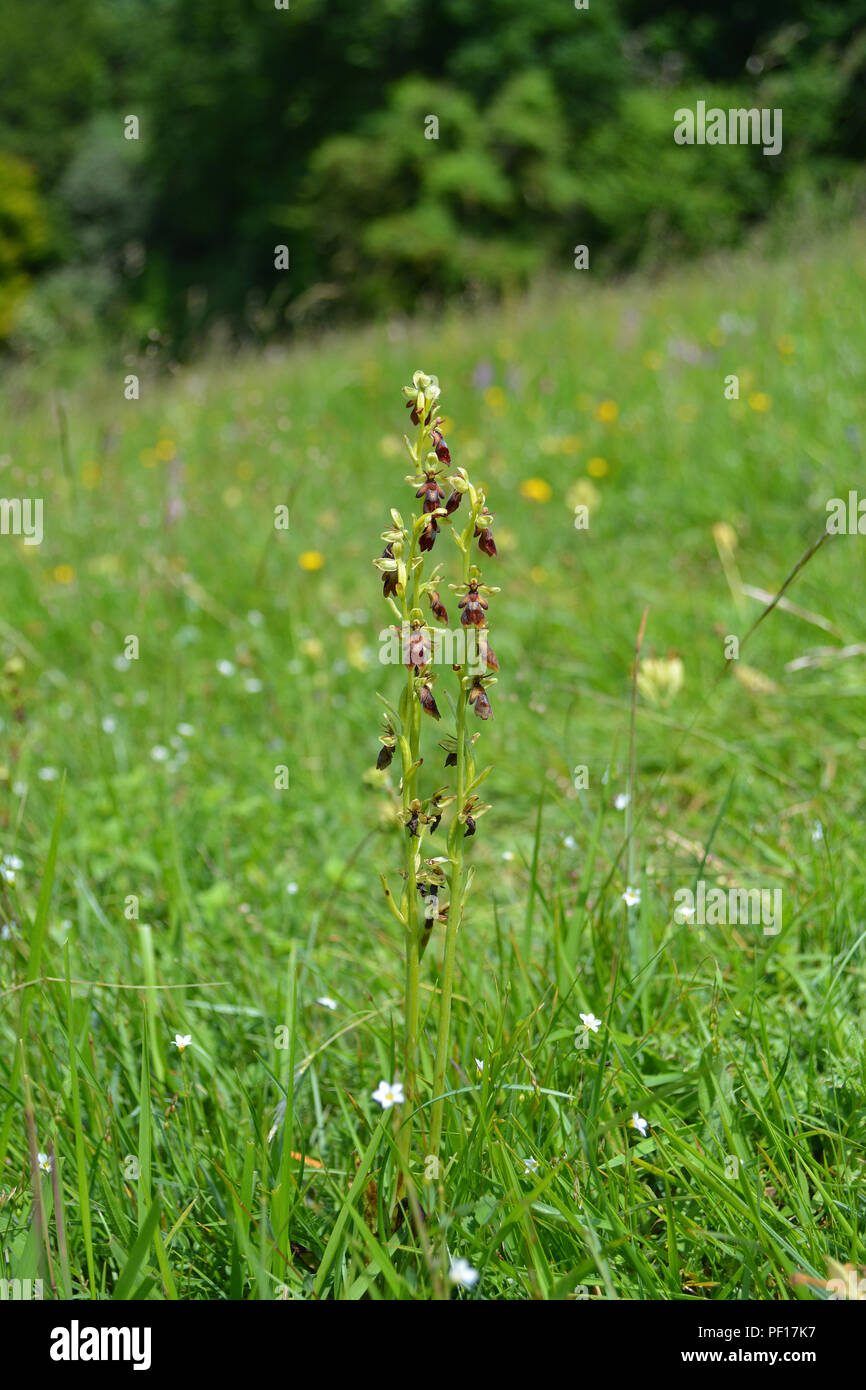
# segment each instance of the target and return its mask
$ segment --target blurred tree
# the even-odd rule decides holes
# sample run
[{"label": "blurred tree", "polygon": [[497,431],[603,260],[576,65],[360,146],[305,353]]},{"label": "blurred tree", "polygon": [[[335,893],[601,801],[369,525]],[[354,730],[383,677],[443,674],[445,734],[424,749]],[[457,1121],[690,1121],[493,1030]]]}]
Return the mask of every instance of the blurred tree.
[{"label": "blurred tree", "polygon": [[35,174],[29,165],[13,156],[0,153],[0,338],[6,336],[14,323],[15,313],[29,286],[31,273],[45,260],[49,244],[49,230],[44,208],[37,192]]},{"label": "blurred tree", "polygon": [[[654,250],[698,251],[717,234],[730,241],[771,205],[780,189],[844,178],[862,157],[866,132],[866,0],[736,0],[721,9],[711,0],[614,0],[579,10],[568,0],[440,0],[436,6],[411,0],[295,0],[284,11],[268,0],[6,0],[0,11],[0,149],[24,159],[35,173],[53,228],[53,261],[83,274],[92,266],[102,305],[124,297],[130,322],[169,333],[176,348],[215,317],[243,333],[268,334],[332,305],[366,313],[428,295],[502,290],[549,261],[563,265],[575,240],[593,239],[593,265],[639,259],[652,233]],[[722,90],[737,104],[786,107],[784,154],[763,163],[751,150],[697,161],[672,143],[673,110]],[[123,117],[131,112],[140,119],[141,141],[120,141]],[[275,246],[289,245],[290,271],[275,270]],[[423,139],[428,115],[440,122],[438,142]]]}]

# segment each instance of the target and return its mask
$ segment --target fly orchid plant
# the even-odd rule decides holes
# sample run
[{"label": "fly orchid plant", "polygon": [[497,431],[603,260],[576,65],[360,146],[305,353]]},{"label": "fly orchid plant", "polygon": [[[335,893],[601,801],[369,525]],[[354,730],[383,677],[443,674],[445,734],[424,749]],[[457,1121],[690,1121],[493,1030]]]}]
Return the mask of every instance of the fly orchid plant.
[{"label": "fly orchid plant", "polygon": [[[438,379],[419,371],[402,391],[417,433],[413,441],[404,436],[413,471],[404,480],[412,487],[420,509],[406,521],[399,510],[391,509],[391,525],[382,535],[386,548],[374,562],[382,575],[384,598],[400,627],[391,644],[407,674],[397,708],[380,695],[387,712],[377,766],[382,770],[400,755],[402,805],[398,820],[405,841],[402,891],[397,902],[382,874],[386,902],[404,932],[406,956],[404,1052],[405,1092],[409,1115],[401,1126],[399,1149],[406,1175],[410,1161],[412,1115],[421,1103],[419,1092],[421,1021],[419,966],[437,927],[444,927],[437,1040],[432,1072],[432,1109],[429,1152],[437,1156],[440,1145],[457,942],[474,870],[465,866],[466,841],[475,835],[478,819],[489,809],[476,794],[491,768],[477,772],[474,747],[481,730],[469,731],[469,716],[485,721],[494,717],[488,692],[499,666],[488,640],[488,598],[499,590],[484,584],[473,550],[487,559],[497,554],[484,490],[459,467],[451,473],[451,455],[443,434]],[[442,720],[436,665],[451,666],[455,691],[444,690],[454,727],[438,741],[448,773],[425,782],[451,779],[450,784],[422,787],[422,731]],[[460,626],[455,632],[448,631],[448,612],[440,596],[443,563],[432,564],[432,554],[441,534],[449,529],[459,552],[454,570],[460,581],[447,586],[459,597]],[[447,832],[439,827],[447,813]]]}]

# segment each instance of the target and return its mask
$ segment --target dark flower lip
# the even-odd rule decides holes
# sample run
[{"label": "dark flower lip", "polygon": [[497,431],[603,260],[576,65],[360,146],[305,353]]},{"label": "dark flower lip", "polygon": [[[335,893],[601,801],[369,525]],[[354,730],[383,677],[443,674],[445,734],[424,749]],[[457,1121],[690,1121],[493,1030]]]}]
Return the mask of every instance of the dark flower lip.
[{"label": "dark flower lip", "polygon": [[[397,595],[397,588],[398,578],[396,569],[392,571],[386,571],[382,574],[383,586],[383,596],[386,598]],[[390,542],[385,547],[380,558],[384,559],[386,558],[393,559],[393,546]]]},{"label": "dark flower lip", "polygon": [[447,623],[448,619],[447,611],[444,606],[437,591],[430,589],[429,594],[430,605],[434,616],[442,622]]},{"label": "dark flower lip", "polygon": [[[420,418],[414,400],[410,400],[405,402],[406,408],[411,411],[410,417],[413,424],[417,426],[420,422]],[[432,415],[432,407],[428,413],[425,420],[425,425],[430,423]]]},{"label": "dark flower lip", "polygon": [[379,752],[376,765],[378,770],[383,770],[387,768],[393,759],[394,753],[393,747],[383,745]]},{"label": "dark flower lip", "polygon": [[461,617],[461,624],[465,626],[471,626],[482,627],[486,624],[483,611],[479,609],[474,609],[470,610],[468,607],[463,610]]},{"label": "dark flower lip", "polygon": [[460,505],[462,498],[462,494],[455,489],[450,495],[447,500],[445,509],[447,515],[452,514]]},{"label": "dark flower lip", "polygon": [[437,721],[441,718],[433,693],[429,686],[425,685],[420,687],[418,694],[419,700],[423,710]]},{"label": "dark flower lip", "polygon": [[432,550],[439,530],[438,525],[435,518],[431,517],[419,540],[419,551],[424,552]]},{"label": "dark flower lip", "polygon": [[473,707],[476,715],[483,720],[494,718],[489,699],[483,686],[475,683],[469,693],[468,700]]},{"label": "dark flower lip", "polygon": [[476,823],[474,819],[471,815],[467,815],[465,819],[466,829],[464,837],[465,838],[475,835],[476,831]]},{"label": "dark flower lip", "polygon": [[431,655],[431,643],[428,633],[423,629],[418,629],[410,634],[407,646],[405,664],[408,669],[413,669],[417,672],[429,664]]},{"label": "dark flower lip", "polygon": [[451,456],[448,447],[440,430],[434,428],[432,432],[432,440],[433,448],[439,461],[445,464],[451,464]]},{"label": "dark flower lip", "polygon": [[495,557],[497,554],[497,550],[491,529],[488,527],[481,531],[478,538],[479,548],[483,553],[490,557]]},{"label": "dark flower lip", "polygon": [[417,490],[415,496],[419,498],[424,497],[423,512],[428,513],[436,510],[444,498],[444,492],[436,478],[428,476]]}]

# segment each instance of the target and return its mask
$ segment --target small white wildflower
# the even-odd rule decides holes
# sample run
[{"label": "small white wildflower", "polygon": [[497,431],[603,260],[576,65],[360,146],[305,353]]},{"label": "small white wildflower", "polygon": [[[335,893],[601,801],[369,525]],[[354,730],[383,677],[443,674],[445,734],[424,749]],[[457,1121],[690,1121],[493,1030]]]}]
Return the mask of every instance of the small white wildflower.
[{"label": "small white wildflower", "polygon": [[577,845],[575,837],[571,835],[563,836],[562,843],[563,847],[570,850],[576,849]]},{"label": "small white wildflower", "polygon": [[693,920],[695,916],[695,908],[687,905],[680,905],[675,911],[674,916],[676,921],[681,924]]},{"label": "small white wildflower", "polygon": [[524,1175],[530,1175],[536,1173],[539,1168],[538,1160],[533,1156],[523,1159],[524,1167]]},{"label": "small white wildflower", "polygon": [[628,907],[638,906],[641,901],[641,890],[628,886],[622,895],[622,899]]},{"label": "small white wildflower", "polygon": [[177,725],[177,733],[184,738],[188,738],[194,735],[195,731],[194,726],[188,723],[182,722]]},{"label": "small white wildflower", "polygon": [[514,859],[514,855],[512,851],[507,850],[502,853],[502,857],[503,861],[509,862]]},{"label": "small white wildflower", "polygon": [[251,677],[244,681],[244,688],[249,693],[260,693],[263,688],[263,683],[259,678]]},{"label": "small white wildflower", "polygon": [[288,894],[293,895],[297,894],[298,890],[298,884],[295,882],[288,882],[286,890]]},{"label": "small white wildflower", "polygon": [[13,937],[14,930],[18,924],[14,922],[0,924],[0,940],[9,940]]},{"label": "small white wildflower", "polygon": [[181,1053],[192,1044],[192,1039],[191,1035],[183,1035],[179,1034],[176,1034],[172,1044],[177,1048],[180,1053]]},{"label": "small white wildflower", "polygon": [[52,782],[57,780],[59,776],[58,770],[52,766],[44,766],[38,770],[37,775],[40,780],[47,782]]},{"label": "small white wildflower", "polygon": [[811,834],[812,842],[820,842],[823,838],[824,835],[823,826],[820,820],[816,820],[813,824]]},{"label": "small white wildflower", "polygon": [[448,1277],[450,1283],[458,1287],[470,1289],[479,1281],[479,1272],[473,1268],[465,1258],[460,1257],[451,1260]]},{"label": "small white wildflower", "polygon": [[632,1113],[632,1126],[638,1131],[642,1137],[647,1137],[648,1129],[648,1122],[645,1118],[641,1117],[638,1111]]},{"label": "small white wildflower", "polygon": [[257,610],[251,610],[247,615],[247,620],[251,626],[260,627],[264,624],[264,616]]},{"label": "small white wildflower", "polygon": [[37,1155],[38,1166],[41,1171],[47,1173],[51,1173],[53,1166],[53,1160],[48,1154],[40,1151]]},{"label": "small white wildflower", "polygon": [[101,723],[101,727],[104,733],[110,735],[115,733],[117,728],[117,721],[113,716],[107,715],[102,718]]},{"label": "small white wildflower", "polygon": [[216,668],[219,673],[225,677],[230,677],[235,673],[236,667],[230,660],[222,659],[216,663]]},{"label": "small white wildflower", "polygon": [[384,1110],[403,1103],[405,1099],[404,1090],[402,1083],[396,1082],[390,1083],[382,1079],[376,1091],[372,1093],[372,1097]]},{"label": "small white wildflower", "polygon": [[337,1002],[327,996],[323,996],[316,999],[316,1003],[322,1007],[334,1011],[337,1007]]},{"label": "small white wildflower", "polygon": [[475,1057],[475,1065],[477,1070],[479,1074],[483,1073],[485,1065],[484,1060]]},{"label": "small white wildflower", "polygon": [[14,854],[7,854],[2,857],[2,862],[5,867],[14,871],[20,870],[24,867],[23,862],[20,857]]},{"label": "small white wildflower", "polygon": [[630,802],[630,795],[627,793],[619,793],[616,797],[614,803],[615,809],[618,811],[622,811],[626,809]]},{"label": "small white wildflower", "polygon": [[596,1018],[592,1012],[588,1013],[580,1013],[579,1017],[586,1028],[597,1034],[603,1020]]},{"label": "small white wildflower", "polygon": [[112,663],[115,669],[122,672],[129,669],[130,663],[129,659],[122,655],[118,655],[113,658]]},{"label": "small white wildflower", "polygon": [[150,753],[151,758],[156,762],[161,763],[167,762],[170,756],[169,749],[162,745],[158,744],[151,748]]}]

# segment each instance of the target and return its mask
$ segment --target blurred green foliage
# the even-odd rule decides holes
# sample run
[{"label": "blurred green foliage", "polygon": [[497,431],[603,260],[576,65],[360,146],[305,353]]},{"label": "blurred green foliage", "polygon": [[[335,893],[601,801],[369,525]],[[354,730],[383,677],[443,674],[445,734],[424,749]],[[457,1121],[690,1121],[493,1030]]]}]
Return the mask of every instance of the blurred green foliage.
[{"label": "blurred green foliage", "polygon": [[[27,294],[34,253],[32,231],[6,217],[4,236],[12,247],[0,266],[1,333],[24,349],[106,319],[138,336],[154,328],[179,351],[215,320],[235,335],[265,338],[328,313],[366,315],[459,295],[471,301],[515,287],[543,265],[568,266],[575,243],[590,245],[593,270],[693,253],[732,242],[795,188],[837,186],[855,175],[866,135],[866,0],[729,5],[638,3],[628,0],[578,10],[564,0],[442,1],[434,7],[411,0],[295,0],[284,10],[269,0],[70,0],[60,9],[42,0],[5,0],[0,30],[0,201],[15,203],[26,166],[51,226],[39,284]],[[673,112],[700,99],[721,106],[783,107],[785,147],[775,159],[754,148],[682,148],[673,142]],[[274,268],[275,246],[289,247],[289,272]],[[124,118],[139,118],[140,139],[124,139]]]},{"label": "blurred green foliage", "polygon": [[0,151],[0,337],[7,335],[15,319],[16,312],[30,285],[30,272],[44,257],[47,249],[48,233],[45,211],[35,185],[35,176],[30,166],[23,161]]}]

